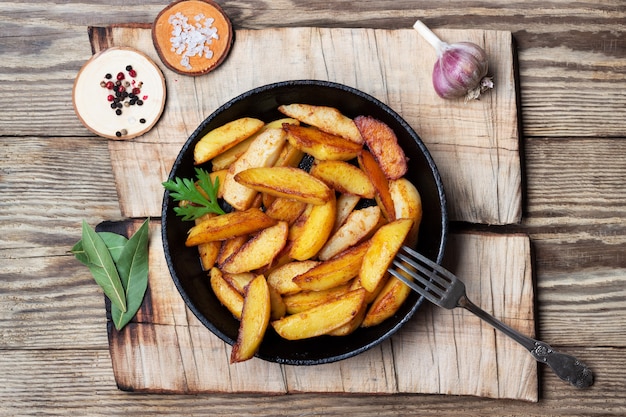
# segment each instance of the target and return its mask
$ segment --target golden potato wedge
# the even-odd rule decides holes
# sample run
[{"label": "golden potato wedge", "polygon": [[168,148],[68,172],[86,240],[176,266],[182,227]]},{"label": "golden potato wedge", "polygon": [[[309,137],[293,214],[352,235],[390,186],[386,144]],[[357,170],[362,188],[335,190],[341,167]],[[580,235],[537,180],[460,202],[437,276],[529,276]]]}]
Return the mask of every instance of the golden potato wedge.
[{"label": "golden potato wedge", "polygon": [[337,203],[335,225],[334,223],[333,231],[338,230],[340,226],[344,223],[347,218],[357,205],[361,199],[359,196],[348,194],[340,194],[337,198]]},{"label": "golden potato wedge", "polygon": [[381,227],[371,238],[371,244],[366,253],[363,259],[359,273],[359,279],[363,288],[370,292],[374,291],[387,272],[388,267],[405,240],[413,224],[413,220],[409,219],[399,219]]},{"label": "golden potato wedge", "polygon": [[230,238],[221,242],[221,245],[217,259],[217,264],[221,267],[224,263],[232,254],[236,252],[248,241],[249,237],[248,235],[243,235]]},{"label": "golden potato wedge", "polygon": [[277,320],[283,317],[287,314],[287,308],[281,295],[277,291],[277,290],[272,287],[268,285],[270,297],[270,320]]},{"label": "golden potato wedge", "polygon": [[265,212],[268,216],[277,220],[286,222],[291,225],[297,220],[307,207],[307,204],[303,202],[291,199],[283,198],[276,198],[267,208]]},{"label": "golden potato wedge", "polygon": [[255,270],[263,266],[270,264],[273,259],[281,252],[287,241],[289,230],[289,225],[285,222],[278,222],[277,224],[262,230],[252,237],[238,250],[226,259],[226,260],[221,266],[222,272],[234,274]]},{"label": "golden potato wedge", "polygon": [[395,220],[395,210],[389,189],[389,182],[378,163],[374,158],[371,153],[367,151],[363,151],[358,157],[358,163],[361,168],[369,177],[376,190],[376,194],[375,199],[380,207],[385,218],[389,221]]},{"label": "golden potato wedge", "polygon": [[[223,185],[227,174],[227,170],[223,169],[224,170],[219,170],[211,172],[209,175],[212,182],[215,183],[217,179],[218,181],[219,179],[218,186],[218,190],[217,195],[218,199],[223,197],[223,192],[224,188]],[[206,196],[206,194],[203,189],[202,191],[200,188],[201,193]]]},{"label": "golden potato wedge", "polygon": [[347,293],[333,300],[297,314],[289,315],[279,320],[271,322],[272,326],[281,337],[290,340],[304,339],[319,336],[328,333],[349,322],[358,314],[362,307],[365,294],[364,289],[358,289]]},{"label": "golden potato wedge", "polygon": [[334,299],[348,292],[350,287],[349,283],[321,291],[306,291],[284,296],[283,300],[288,314],[297,314]]},{"label": "golden potato wedge", "polygon": [[370,151],[378,162],[387,179],[398,179],[405,175],[407,171],[407,158],[403,150],[399,145],[395,134],[391,128],[385,123],[370,116],[357,116],[354,121]]},{"label": "golden potato wedge", "polygon": [[[371,292],[364,289],[366,293],[365,299],[365,303],[368,304],[372,303],[376,298],[382,289],[386,284],[391,274],[386,274],[380,281],[376,288]],[[358,277],[351,281],[351,285],[350,290],[355,290],[361,288],[363,288],[361,284],[360,280]]]},{"label": "golden potato wedge", "polygon": [[310,173],[324,182],[333,189],[342,193],[352,194],[369,199],[374,198],[376,191],[368,176],[359,168],[349,163],[342,161],[317,161],[313,166]]},{"label": "golden potato wedge", "polygon": [[309,270],[319,264],[319,261],[309,260],[305,260],[303,261],[293,261],[285,264],[271,271],[267,276],[267,280],[269,285],[277,290],[278,293],[284,295],[297,293],[302,289],[293,282],[293,278]]},{"label": "golden potato wedge", "polygon": [[185,242],[186,246],[196,246],[202,243],[213,241],[222,241],[237,236],[250,234],[274,225],[278,222],[271,218],[257,208],[252,208],[244,211],[237,211],[217,216],[212,217],[196,225],[191,228]]},{"label": "golden potato wedge", "polygon": [[[218,258],[219,252],[221,246],[221,242],[216,241],[214,242],[209,242],[201,244],[197,246],[200,258],[202,269],[205,271],[209,271],[216,263]],[[215,214],[210,213],[203,216],[194,220],[196,225],[203,221],[215,216]]]},{"label": "golden potato wedge", "polygon": [[231,285],[238,292],[243,296],[245,293],[247,285],[256,277],[256,274],[249,272],[240,273],[236,274],[224,273],[222,272],[223,279]]},{"label": "golden potato wedge", "polygon": [[250,168],[271,166],[276,162],[285,143],[285,132],[281,129],[268,129],[256,137],[252,142],[246,151],[233,163],[229,167],[228,172],[224,179],[223,188],[223,199],[228,202],[231,206],[238,210],[243,210],[250,208],[257,193],[257,191],[243,185],[235,180],[235,176],[240,172]]},{"label": "golden potato wedge", "polygon": [[400,307],[404,302],[411,292],[410,288],[395,277],[391,277],[383,288],[370,307],[369,307],[361,325],[363,327],[370,327],[379,324],[396,313]]},{"label": "golden potato wedge", "polygon": [[289,237],[291,244],[289,256],[293,259],[302,261],[314,257],[324,245],[331,233],[334,225],[336,212],[336,200],[333,193],[331,199],[326,203],[322,205],[309,205],[305,210],[297,221],[291,226]]},{"label": "golden potato wedge", "polygon": [[[299,124],[298,120],[291,118],[282,118],[284,119],[275,120],[266,124],[258,131],[253,135],[229,149],[217,155],[211,160],[212,166],[212,170],[214,171],[226,169],[240,157],[247,149],[253,140],[266,130],[276,128],[281,129],[283,123],[294,124]],[[284,154],[285,150],[282,151]]]},{"label": "golden potato wedge", "polygon": [[262,341],[270,321],[271,309],[271,305],[269,289],[266,281],[264,275],[258,275],[247,287],[244,299],[241,320],[237,339],[231,351],[230,363],[235,363],[244,361],[252,358],[258,349]]},{"label": "golden potato wedge", "polygon": [[360,327],[364,319],[367,312],[367,303],[363,301],[361,308],[357,314],[347,323],[328,333],[328,335],[333,336],[344,336],[348,335],[352,333]]},{"label": "golden potato wedge", "polygon": [[324,204],[330,200],[334,195],[333,191],[322,181],[314,177],[302,169],[290,167],[261,167],[257,168],[250,168],[240,172],[234,177],[237,182],[244,186],[254,190],[263,192],[278,197],[289,198],[309,204],[320,205]]},{"label": "golden potato wedge", "polygon": [[[296,148],[287,141],[277,161],[275,162],[274,166],[279,167],[298,167],[304,156],[304,152]],[[277,197],[263,192],[263,204],[265,207],[269,207]]]},{"label": "golden potato wedge", "polygon": [[287,139],[292,145],[306,153],[307,153],[320,160],[341,160],[346,161],[355,158],[362,149],[362,145],[340,137],[326,133],[314,127],[309,127],[289,125],[285,124],[282,129],[287,132]]},{"label": "golden potato wedge", "polygon": [[381,224],[381,209],[377,206],[372,206],[361,209],[354,210],[339,229],[332,234],[317,255],[320,260],[324,261],[329,259],[348,248],[356,244],[369,237]]},{"label": "golden potato wedge", "polygon": [[242,294],[241,294],[224,279],[220,270],[214,267],[210,271],[210,282],[212,290],[222,305],[224,305],[233,315],[235,317],[240,320],[242,314],[244,298]]},{"label": "golden potato wedge", "polygon": [[422,217],[422,206],[421,197],[416,187],[406,178],[389,181],[389,189],[392,200],[394,204],[396,218],[409,218],[414,221],[413,225],[406,240],[406,244],[413,248],[418,240],[419,228]]},{"label": "golden potato wedge", "polygon": [[248,117],[244,117],[225,124],[210,131],[197,142],[194,149],[194,160],[195,164],[200,164],[208,161],[217,155],[234,146],[251,136],[266,124],[258,119]]},{"label": "golden potato wedge", "polygon": [[335,287],[346,283],[358,275],[365,255],[368,250],[371,242],[368,240],[356,246],[349,248],[332,258],[321,263],[309,270],[293,278],[294,283],[304,290],[313,291],[320,291]]},{"label": "golden potato wedge", "polygon": [[278,107],[279,111],[288,116],[315,127],[327,133],[342,137],[356,143],[363,144],[363,139],[353,120],[343,114],[336,108],[325,106],[319,106],[307,104],[296,104],[282,105]]}]

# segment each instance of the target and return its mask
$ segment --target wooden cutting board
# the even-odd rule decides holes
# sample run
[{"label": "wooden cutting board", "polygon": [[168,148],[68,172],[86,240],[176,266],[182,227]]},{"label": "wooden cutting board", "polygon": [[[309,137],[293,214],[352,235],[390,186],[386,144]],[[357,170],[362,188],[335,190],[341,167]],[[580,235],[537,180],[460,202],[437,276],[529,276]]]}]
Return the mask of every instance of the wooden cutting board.
[{"label": "wooden cutting board", "polygon": [[[161,66],[166,79],[168,98],[163,116],[152,131],[131,141],[109,141],[109,146],[122,214],[129,218],[160,217],[162,185],[181,147],[200,122],[223,103],[252,88],[277,81],[314,78],[335,81],[361,89],[393,107],[412,125],[431,151],[445,183],[451,220],[487,224],[509,224],[521,221],[521,180],[517,98],[512,34],[498,31],[437,31],[446,42],[469,40],[485,47],[497,88],[478,102],[441,101],[432,90],[430,76],[435,53],[412,29],[400,30],[285,28],[258,30],[238,30],[232,52],[223,65],[206,76],[195,78],[178,75]],[[424,306],[415,317],[388,341],[356,357],[336,363],[309,367],[282,366],[256,359],[240,364],[228,365],[230,347],[204,328],[185,306],[168,273],[162,250],[158,221],[152,221],[149,288],[145,302],[135,320],[120,333],[109,326],[109,340],[115,378],[120,389],[132,391],[186,393],[217,392],[253,392],[279,394],[301,392],[373,393],[434,393],[468,395],[536,401],[538,397],[537,365],[526,351],[467,312]],[[486,233],[452,234],[446,250],[449,267],[467,282],[469,296],[488,311],[531,337],[535,327],[530,243],[527,236]],[[138,49],[160,64],[151,41],[149,25],[131,25],[89,29],[89,35],[94,53],[111,46],[129,46]],[[106,227],[130,227],[134,223],[106,224]]]}]

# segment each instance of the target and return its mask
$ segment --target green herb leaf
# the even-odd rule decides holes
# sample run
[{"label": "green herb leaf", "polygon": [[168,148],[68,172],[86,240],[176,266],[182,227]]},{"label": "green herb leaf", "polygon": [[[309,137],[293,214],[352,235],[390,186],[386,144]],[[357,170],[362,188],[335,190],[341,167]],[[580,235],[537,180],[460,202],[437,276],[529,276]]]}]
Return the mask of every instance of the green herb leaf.
[{"label": "green herb leaf", "polygon": [[[100,237],[102,238],[110,252],[114,262],[116,262],[123,247],[128,239],[124,236],[115,233],[107,232],[97,232]],[[70,251],[80,262],[89,267],[89,259],[84,250],[82,240],[79,240]]]},{"label": "green herb leaf", "polygon": [[197,184],[203,192],[200,191],[193,180],[186,178],[182,179],[177,177],[162,184],[166,190],[170,191],[170,195],[175,201],[184,202],[186,203],[174,208],[176,214],[183,217],[183,220],[194,220],[206,214],[212,213],[219,214],[225,214],[218,202],[217,194],[219,186],[219,178],[216,178],[215,182],[212,181],[208,172],[200,168],[196,168]]},{"label": "green herb leaf", "polygon": [[125,292],[115,263],[103,238],[83,221],[82,228],[82,245],[84,252],[89,262],[87,265],[96,281],[102,288],[105,294],[111,301],[115,305],[121,310],[125,312],[127,310]]},{"label": "green herb leaf", "polygon": [[148,282],[148,267],[149,219],[147,219],[138,230],[125,244],[116,261],[117,266],[124,289],[127,302],[127,308],[126,312],[121,311],[116,305],[111,304],[111,314],[113,322],[117,330],[122,329],[135,315],[139,309],[143,301]]}]

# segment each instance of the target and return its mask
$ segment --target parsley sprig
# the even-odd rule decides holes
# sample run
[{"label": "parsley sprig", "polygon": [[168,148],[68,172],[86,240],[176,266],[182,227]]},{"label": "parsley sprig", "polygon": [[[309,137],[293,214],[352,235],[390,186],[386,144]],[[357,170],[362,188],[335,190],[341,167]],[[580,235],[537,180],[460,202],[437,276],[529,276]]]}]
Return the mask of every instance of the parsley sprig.
[{"label": "parsley sprig", "polygon": [[161,184],[170,192],[170,196],[176,201],[185,203],[173,208],[176,215],[183,216],[182,221],[194,220],[206,214],[212,213],[217,214],[225,214],[219,204],[217,194],[219,186],[219,177],[212,181],[208,172],[200,168],[195,168],[197,183],[193,180],[188,178],[182,178],[177,177]]}]

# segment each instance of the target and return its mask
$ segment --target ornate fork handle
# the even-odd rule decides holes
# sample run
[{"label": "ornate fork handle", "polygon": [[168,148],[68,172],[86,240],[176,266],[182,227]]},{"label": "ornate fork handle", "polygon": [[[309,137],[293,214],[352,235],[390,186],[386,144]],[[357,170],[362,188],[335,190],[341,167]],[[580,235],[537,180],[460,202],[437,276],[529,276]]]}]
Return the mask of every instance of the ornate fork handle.
[{"label": "ornate fork handle", "polygon": [[570,355],[558,352],[545,342],[539,341],[523,335],[495,318],[471,302],[466,296],[462,296],[458,302],[458,306],[466,309],[510,337],[528,350],[535,359],[539,362],[547,364],[559,378],[578,388],[587,388],[593,384],[593,374],[590,368],[584,363]]}]

